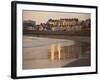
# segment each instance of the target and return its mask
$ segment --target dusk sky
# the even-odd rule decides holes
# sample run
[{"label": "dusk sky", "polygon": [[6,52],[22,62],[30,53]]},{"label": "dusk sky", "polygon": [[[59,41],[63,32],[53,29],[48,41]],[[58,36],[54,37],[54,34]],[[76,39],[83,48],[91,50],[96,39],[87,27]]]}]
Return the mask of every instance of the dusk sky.
[{"label": "dusk sky", "polygon": [[78,18],[80,20],[84,20],[89,18],[92,16],[88,13],[79,13],[65,12],[57,12],[43,11],[32,11],[24,10],[23,13],[23,20],[31,20],[36,21],[36,24],[45,23],[49,20],[48,19],[52,18],[53,19],[67,18]]}]

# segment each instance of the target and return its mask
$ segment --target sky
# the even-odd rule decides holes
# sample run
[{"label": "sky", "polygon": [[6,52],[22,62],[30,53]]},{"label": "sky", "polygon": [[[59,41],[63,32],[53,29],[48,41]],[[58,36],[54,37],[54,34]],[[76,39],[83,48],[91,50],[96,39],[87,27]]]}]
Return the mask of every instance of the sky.
[{"label": "sky", "polygon": [[67,18],[78,18],[80,20],[85,20],[89,18],[90,18],[91,15],[88,13],[80,13],[66,12],[59,12],[45,11],[37,11],[31,10],[33,11],[25,10],[23,12],[23,20],[31,20],[36,21],[36,24],[45,23],[49,20],[48,19],[52,18],[53,19]]}]

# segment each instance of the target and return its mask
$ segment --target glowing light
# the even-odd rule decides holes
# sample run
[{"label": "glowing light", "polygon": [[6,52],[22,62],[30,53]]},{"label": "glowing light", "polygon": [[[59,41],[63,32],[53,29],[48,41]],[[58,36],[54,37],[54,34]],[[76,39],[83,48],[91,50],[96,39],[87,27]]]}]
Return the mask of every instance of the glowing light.
[{"label": "glowing light", "polygon": [[58,59],[60,62],[61,58],[61,47],[59,43],[57,47],[58,51]]},{"label": "glowing light", "polygon": [[55,55],[55,48],[57,51],[57,58],[59,61],[60,63],[61,59],[61,45],[59,43],[56,47],[53,43],[51,46],[51,60],[53,64],[56,56]]},{"label": "glowing light", "polygon": [[51,60],[53,64],[54,62],[54,55],[55,49],[55,45],[51,45]]}]

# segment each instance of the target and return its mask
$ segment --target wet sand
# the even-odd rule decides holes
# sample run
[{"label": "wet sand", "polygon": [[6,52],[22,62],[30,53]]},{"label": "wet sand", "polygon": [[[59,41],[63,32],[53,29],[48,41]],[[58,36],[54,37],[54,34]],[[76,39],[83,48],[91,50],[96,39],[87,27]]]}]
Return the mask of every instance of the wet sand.
[{"label": "wet sand", "polygon": [[[80,61],[78,57],[86,57],[90,60],[90,39],[89,37],[83,37],[75,36],[77,37],[73,36],[75,37],[67,36],[60,36],[60,40],[58,36],[48,36],[50,37],[43,36],[45,37],[41,36],[38,36],[38,39],[36,35],[34,38],[31,36],[24,36],[23,39],[23,69],[31,69],[46,68],[52,68],[63,67],[67,67],[69,66],[67,65],[72,66],[68,64],[71,64],[69,63],[73,64],[73,62],[75,62],[74,64],[77,64],[73,66],[73,65],[72,64],[73,67],[76,66],[86,66],[88,65],[89,67],[90,63],[90,61],[89,62],[89,63],[87,63],[83,61],[83,62],[81,61],[82,64],[79,64],[77,60],[79,60]],[[49,55],[46,53],[50,53],[50,46],[48,45],[52,44],[63,43],[64,46],[65,43],[63,42],[66,42],[67,40],[67,43],[68,47],[71,43],[71,45],[74,44],[74,40],[76,44],[77,41],[77,47],[75,49],[76,52],[78,52],[77,55],[77,57],[68,58],[68,57],[65,59],[61,59],[59,62],[56,58],[54,61],[54,62],[53,64],[49,57],[46,57]],[[65,47],[65,51],[67,49],[65,45],[64,49]],[[80,50],[80,51],[77,50],[81,49]],[[39,39],[40,41],[37,40]],[[67,53],[66,51],[65,53]],[[81,53],[81,56],[80,55]]]}]

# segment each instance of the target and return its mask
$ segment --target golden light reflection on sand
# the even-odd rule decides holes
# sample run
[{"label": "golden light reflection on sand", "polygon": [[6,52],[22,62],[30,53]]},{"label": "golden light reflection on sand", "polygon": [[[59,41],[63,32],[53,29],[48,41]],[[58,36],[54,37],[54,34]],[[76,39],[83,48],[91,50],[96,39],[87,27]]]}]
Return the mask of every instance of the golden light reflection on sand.
[{"label": "golden light reflection on sand", "polygon": [[51,60],[53,64],[54,62],[54,58],[55,46],[53,43],[51,46]]},{"label": "golden light reflection on sand", "polygon": [[53,44],[51,46],[51,60],[53,64],[55,60],[56,55],[55,57],[55,52],[57,48],[57,58],[59,61],[60,63],[61,59],[61,45],[59,43],[57,46]]},{"label": "golden light reflection on sand", "polygon": [[58,51],[58,59],[60,62],[61,58],[61,48],[60,44],[57,45]]}]

